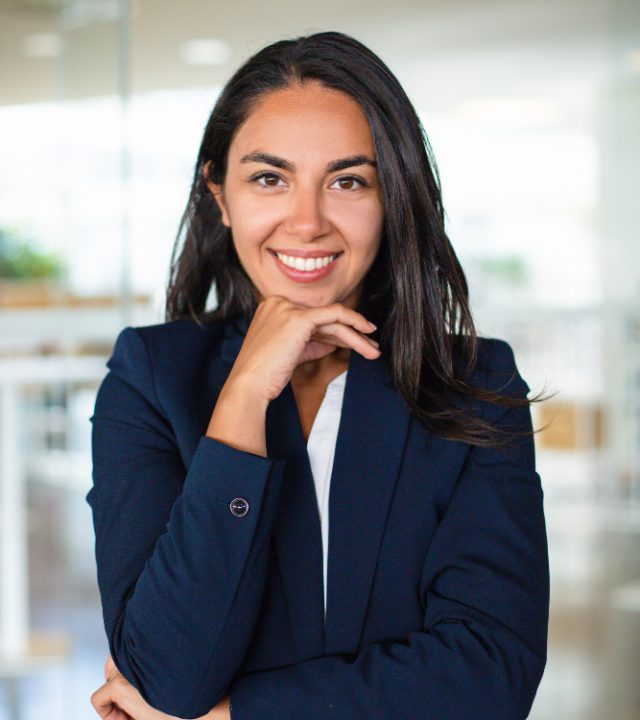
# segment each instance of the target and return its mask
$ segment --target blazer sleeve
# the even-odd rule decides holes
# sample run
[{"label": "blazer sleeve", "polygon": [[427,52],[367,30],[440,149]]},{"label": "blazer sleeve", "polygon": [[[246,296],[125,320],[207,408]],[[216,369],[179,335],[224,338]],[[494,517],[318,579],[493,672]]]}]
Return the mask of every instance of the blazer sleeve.
[{"label": "blazer sleeve", "polygon": [[[154,708],[183,718],[206,713],[224,697],[233,676],[243,662],[254,629],[264,590],[270,537],[285,461],[242,451],[202,434],[188,469],[183,464],[171,426],[158,401],[153,382],[153,370],[142,332],[129,326],[118,335],[106,375],[98,390],[92,422],[93,485],[86,497],[93,515],[98,583],[109,650],[118,669]],[[239,496],[249,501],[249,512],[243,517],[234,516],[228,505]]]},{"label": "blazer sleeve", "polygon": [[[522,440],[508,453],[473,445],[426,555],[420,590],[424,612],[423,627],[405,637],[390,639],[364,646],[358,654],[326,656],[279,668],[236,676],[230,690],[232,720],[299,720],[303,718],[349,720],[354,718],[408,720],[420,717],[426,720],[518,720],[528,715],[545,666],[549,599],[548,555],[540,477],[535,470],[534,445],[532,436]],[[517,370],[511,347],[501,339],[494,341],[491,362],[492,385],[508,395],[525,397],[529,389]],[[532,429],[529,407],[513,409],[493,405],[484,415],[502,429]]]}]

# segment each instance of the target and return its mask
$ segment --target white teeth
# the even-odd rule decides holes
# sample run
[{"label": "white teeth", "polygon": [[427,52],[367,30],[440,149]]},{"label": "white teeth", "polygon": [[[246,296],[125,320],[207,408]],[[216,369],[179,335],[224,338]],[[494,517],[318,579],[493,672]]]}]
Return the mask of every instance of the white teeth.
[{"label": "white teeth", "polygon": [[280,253],[276,253],[277,257],[286,265],[300,271],[312,271],[324,267],[337,257],[337,254],[332,255],[319,258],[305,258],[288,256]]}]

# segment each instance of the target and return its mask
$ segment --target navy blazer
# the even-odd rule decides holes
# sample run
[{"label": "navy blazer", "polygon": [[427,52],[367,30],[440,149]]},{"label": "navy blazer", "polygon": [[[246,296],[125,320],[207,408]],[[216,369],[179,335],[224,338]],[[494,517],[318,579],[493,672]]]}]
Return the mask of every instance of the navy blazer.
[{"label": "navy blazer", "polygon": [[[424,428],[394,387],[381,357],[372,361],[351,351],[330,487],[327,612],[324,618],[321,526],[310,464],[291,383],[268,406],[266,421],[267,457],[237,449],[205,435],[219,392],[240,349],[249,320],[238,315],[235,320],[198,325],[189,319],[121,330],[96,398],[92,424],[93,485],[86,498],[93,512],[98,582],[109,649],[117,667],[153,707],[184,719],[204,715],[229,692],[232,720],[414,720],[515,720],[527,717],[546,662],[549,584],[543,497],[532,437],[519,441],[515,451],[506,453],[440,437]],[[518,372],[511,347],[503,340],[480,338],[478,366],[471,381],[518,397],[530,390]],[[531,429],[531,410],[476,403],[473,407],[498,427]],[[236,497],[246,500],[250,510],[240,518],[229,506]]]}]

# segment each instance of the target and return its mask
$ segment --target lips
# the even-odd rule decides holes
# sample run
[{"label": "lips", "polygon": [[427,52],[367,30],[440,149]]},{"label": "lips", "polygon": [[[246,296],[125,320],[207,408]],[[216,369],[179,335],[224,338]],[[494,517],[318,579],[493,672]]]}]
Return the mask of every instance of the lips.
[{"label": "lips", "polygon": [[305,250],[273,248],[269,248],[269,252],[296,257],[307,258],[314,258],[330,256],[342,254],[343,251],[333,250]]},{"label": "lips", "polygon": [[[283,263],[277,256],[274,251],[270,250],[270,253],[279,269],[286,277],[299,283],[308,283],[317,281],[324,278],[330,274],[339,260],[342,252],[338,253],[334,259],[325,266],[316,270],[308,271],[301,271],[290,267]],[[322,257],[332,253],[326,253],[319,256]]]}]

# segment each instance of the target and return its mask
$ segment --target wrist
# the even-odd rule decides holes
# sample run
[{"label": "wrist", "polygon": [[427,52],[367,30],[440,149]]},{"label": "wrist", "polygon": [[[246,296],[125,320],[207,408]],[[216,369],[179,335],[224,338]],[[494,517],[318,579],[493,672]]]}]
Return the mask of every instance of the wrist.
[{"label": "wrist", "polygon": [[262,412],[266,413],[270,400],[262,396],[260,390],[256,387],[255,382],[251,377],[239,375],[235,377],[232,373],[223,386],[219,396],[219,400],[228,401],[243,406],[247,406],[257,412]]},{"label": "wrist", "polygon": [[207,436],[238,449],[266,457],[266,412],[269,402],[261,399],[249,385],[243,385],[241,380],[225,383],[217,400],[206,432]]}]

